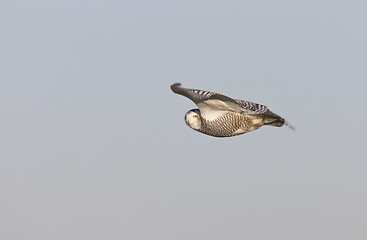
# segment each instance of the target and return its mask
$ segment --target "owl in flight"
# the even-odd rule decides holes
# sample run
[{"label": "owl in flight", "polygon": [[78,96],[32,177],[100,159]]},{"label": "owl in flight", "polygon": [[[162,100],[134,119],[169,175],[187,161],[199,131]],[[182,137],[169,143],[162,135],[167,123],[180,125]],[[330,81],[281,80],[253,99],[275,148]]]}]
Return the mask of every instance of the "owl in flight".
[{"label": "owl in flight", "polygon": [[293,129],[295,129],[282,118],[270,111],[266,106],[242,100],[233,99],[224,95],[212,92],[194,89],[183,88],[180,83],[175,83],[170,86],[172,91],[177,94],[183,95],[193,101],[197,105],[199,109],[193,109],[187,112],[185,116],[185,123],[191,128],[205,134],[217,137],[227,137],[234,136],[249,132],[257,129],[264,125],[267,125],[279,127],[286,125]]}]

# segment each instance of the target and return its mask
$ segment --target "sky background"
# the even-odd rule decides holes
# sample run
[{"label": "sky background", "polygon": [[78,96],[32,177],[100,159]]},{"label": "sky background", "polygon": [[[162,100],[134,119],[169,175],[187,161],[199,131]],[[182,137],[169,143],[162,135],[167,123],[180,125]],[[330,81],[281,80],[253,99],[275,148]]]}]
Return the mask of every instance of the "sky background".
[{"label": "sky background", "polygon": [[[367,1],[312,0],[304,1],[269,0],[259,1],[190,1],[158,0],[154,1],[18,0],[0,0],[0,238],[8,240],[65,240],[93,239],[165,240],[241,239],[272,240],[346,239],[367,240],[367,150],[366,146],[367,54]],[[237,137],[219,139],[195,132],[186,126],[183,115],[195,106],[191,101],[170,91],[169,85],[179,81],[186,87],[219,92],[231,97],[263,104],[292,123],[296,129],[266,127]]]}]

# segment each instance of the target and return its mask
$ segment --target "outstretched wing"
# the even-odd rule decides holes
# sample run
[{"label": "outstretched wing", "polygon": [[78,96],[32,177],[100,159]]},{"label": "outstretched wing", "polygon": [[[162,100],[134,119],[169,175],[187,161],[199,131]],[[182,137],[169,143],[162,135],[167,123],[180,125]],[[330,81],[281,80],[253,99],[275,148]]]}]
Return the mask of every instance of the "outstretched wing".
[{"label": "outstretched wing", "polygon": [[171,90],[175,93],[182,95],[190,99],[198,106],[201,113],[202,117],[209,121],[216,119],[221,116],[230,112],[235,112],[251,114],[258,114],[268,111],[267,107],[259,104],[254,103],[241,100],[233,99],[224,95],[213,92],[206,91],[195,89],[189,89],[181,87],[181,83],[176,83],[171,86]]}]

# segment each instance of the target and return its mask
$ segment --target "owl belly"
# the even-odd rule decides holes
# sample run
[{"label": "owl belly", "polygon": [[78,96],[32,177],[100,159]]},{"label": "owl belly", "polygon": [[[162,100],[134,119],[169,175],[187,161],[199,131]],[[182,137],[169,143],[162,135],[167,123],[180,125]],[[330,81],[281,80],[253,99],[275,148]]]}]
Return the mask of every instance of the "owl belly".
[{"label": "owl belly", "polygon": [[256,129],[261,127],[253,124],[254,119],[252,117],[244,115],[237,113],[229,113],[214,120],[210,121],[204,119],[202,120],[201,131],[202,132],[209,135],[219,137],[226,137],[233,136],[245,133]]}]

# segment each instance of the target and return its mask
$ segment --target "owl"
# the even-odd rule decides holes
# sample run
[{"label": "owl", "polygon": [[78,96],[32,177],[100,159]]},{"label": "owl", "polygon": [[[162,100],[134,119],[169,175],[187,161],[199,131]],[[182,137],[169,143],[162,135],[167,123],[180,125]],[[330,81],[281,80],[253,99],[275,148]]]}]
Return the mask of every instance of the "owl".
[{"label": "owl", "polygon": [[177,94],[183,95],[193,101],[198,107],[198,109],[190,109],[185,115],[185,122],[192,129],[205,134],[216,137],[229,137],[238,135],[253,131],[265,125],[280,127],[286,125],[294,130],[294,128],[283,118],[269,110],[266,106],[242,100],[234,99],[218,93],[194,89],[183,88],[180,83],[175,83],[170,86],[172,91]]}]

